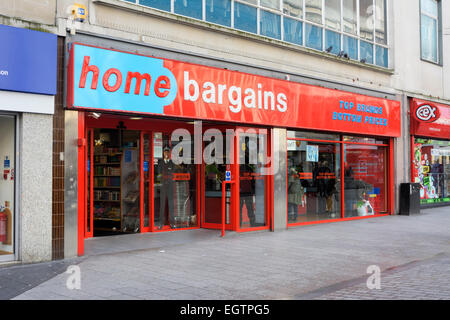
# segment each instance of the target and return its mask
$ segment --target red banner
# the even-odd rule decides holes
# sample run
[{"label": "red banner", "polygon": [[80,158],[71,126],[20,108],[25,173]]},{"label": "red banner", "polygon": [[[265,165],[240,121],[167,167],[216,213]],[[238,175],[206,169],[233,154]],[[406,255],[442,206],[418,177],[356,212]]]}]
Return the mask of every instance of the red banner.
[{"label": "red banner", "polygon": [[225,121],[245,124],[319,130],[360,134],[397,137],[401,135],[401,113],[400,102],[282,80],[210,67],[110,50],[75,44],[71,51],[68,76],[68,107],[88,109],[101,109],[140,113],[161,114],[192,119]]},{"label": "red banner", "polygon": [[418,99],[412,99],[411,105],[411,134],[420,136],[450,139],[450,106]]}]

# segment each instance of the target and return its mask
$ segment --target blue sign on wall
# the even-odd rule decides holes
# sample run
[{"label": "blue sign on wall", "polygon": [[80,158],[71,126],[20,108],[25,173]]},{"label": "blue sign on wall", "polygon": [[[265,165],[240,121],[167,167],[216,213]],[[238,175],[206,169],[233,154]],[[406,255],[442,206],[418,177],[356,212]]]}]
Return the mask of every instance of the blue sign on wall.
[{"label": "blue sign on wall", "polygon": [[4,90],[25,92],[52,95],[56,95],[57,61],[57,36],[53,34],[18,28],[2,25],[0,25],[0,90]]}]

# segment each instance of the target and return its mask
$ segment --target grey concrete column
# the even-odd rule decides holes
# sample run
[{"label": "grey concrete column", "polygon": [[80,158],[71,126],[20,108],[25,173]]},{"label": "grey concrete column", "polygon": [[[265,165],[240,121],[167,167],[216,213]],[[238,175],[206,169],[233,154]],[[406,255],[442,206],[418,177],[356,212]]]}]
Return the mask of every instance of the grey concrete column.
[{"label": "grey concrete column", "polygon": [[52,256],[52,148],[53,126],[53,115],[48,115],[27,113],[23,113],[20,120],[20,135],[19,139],[20,165],[20,258],[24,263],[47,261],[51,260]]},{"label": "grey concrete column", "polygon": [[287,230],[287,196],[286,192],[287,188],[286,159],[287,148],[286,133],[286,129],[276,128],[273,131],[273,148],[274,170],[273,197],[274,201],[273,206],[274,216],[273,221],[274,231]]}]

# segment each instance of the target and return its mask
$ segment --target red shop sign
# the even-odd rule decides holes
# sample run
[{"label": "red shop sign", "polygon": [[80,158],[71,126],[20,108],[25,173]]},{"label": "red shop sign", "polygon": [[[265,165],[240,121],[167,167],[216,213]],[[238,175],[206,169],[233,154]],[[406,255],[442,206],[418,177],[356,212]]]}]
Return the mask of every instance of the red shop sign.
[{"label": "red shop sign", "polygon": [[227,121],[238,123],[321,130],[384,136],[400,136],[401,132],[400,102],[282,80],[176,61],[145,56],[77,44],[73,44],[70,51],[67,104],[69,108],[122,111],[126,112],[156,114],[194,119],[201,119]]},{"label": "red shop sign", "polygon": [[411,134],[423,136],[450,139],[450,106],[418,99],[412,99],[411,106]]}]

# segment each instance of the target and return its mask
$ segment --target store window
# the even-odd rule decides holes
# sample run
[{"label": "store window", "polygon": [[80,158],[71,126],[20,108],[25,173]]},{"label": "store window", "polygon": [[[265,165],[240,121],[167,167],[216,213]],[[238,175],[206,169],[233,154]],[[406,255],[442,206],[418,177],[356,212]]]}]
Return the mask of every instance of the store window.
[{"label": "store window", "polygon": [[441,2],[436,0],[420,0],[421,22],[421,55],[422,59],[430,61],[436,63],[440,63],[440,56],[439,52],[441,43],[440,22],[440,8]]},{"label": "store window", "polygon": [[[170,12],[256,34],[321,51],[325,50],[329,53],[334,55],[380,66],[386,68],[388,67],[387,11],[386,0],[240,0],[173,0],[173,7],[170,1],[124,0]],[[426,18],[424,24],[430,25]]]},{"label": "store window", "polygon": [[288,169],[288,223],[298,223],[333,219],[337,219],[341,217],[340,208],[340,190],[338,186],[338,181],[340,166],[340,144],[309,141],[288,140],[287,171]]},{"label": "store window", "polygon": [[388,179],[387,175],[388,139],[351,136],[344,136],[307,132],[287,131],[287,187],[288,209],[288,223],[292,224],[386,214],[388,210]]},{"label": "store window", "polygon": [[15,118],[11,116],[6,116],[0,115],[0,157],[3,170],[2,171],[2,176],[0,180],[0,261],[2,261],[4,257],[14,254],[15,222],[14,224],[15,192]]},{"label": "store window", "polygon": [[428,139],[419,138],[415,138],[414,142],[413,181],[421,184],[420,198],[422,204],[441,203],[450,203],[450,142],[448,141]]},{"label": "store window", "polygon": [[387,146],[382,146],[374,145],[344,144],[344,197],[345,217],[367,216],[385,213],[387,212]]}]

